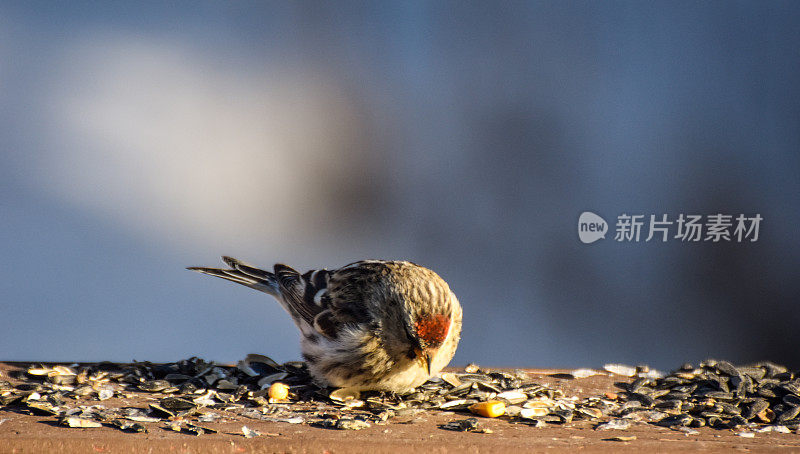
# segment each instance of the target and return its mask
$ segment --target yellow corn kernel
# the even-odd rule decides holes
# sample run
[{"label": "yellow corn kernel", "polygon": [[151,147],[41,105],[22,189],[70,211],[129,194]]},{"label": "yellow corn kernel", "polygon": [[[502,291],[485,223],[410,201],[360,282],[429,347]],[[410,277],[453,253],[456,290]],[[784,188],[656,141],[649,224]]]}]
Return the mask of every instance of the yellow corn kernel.
[{"label": "yellow corn kernel", "polygon": [[472,413],[482,416],[491,418],[500,416],[505,413],[505,403],[501,401],[488,401],[476,403],[470,406],[469,409]]},{"label": "yellow corn kernel", "polygon": [[275,382],[269,387],[268,394],[270,401],[278,401],[287,400],[288,396],[289,387],[287,385],[280,382]]}]

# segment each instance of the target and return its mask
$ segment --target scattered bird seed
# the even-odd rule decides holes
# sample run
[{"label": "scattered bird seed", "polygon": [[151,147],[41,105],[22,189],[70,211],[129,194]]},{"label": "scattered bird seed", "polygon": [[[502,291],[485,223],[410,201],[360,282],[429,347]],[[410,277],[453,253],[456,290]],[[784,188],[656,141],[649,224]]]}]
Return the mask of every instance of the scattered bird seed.
[{"label": "scattered bird seed", "polygon": [[268,390],[269,402],[272,403],[286,401],[289,395],[289,388],[286,384],[279,382],[275,382],[270,385]]},{"label": "scattered bird seed", "polygon": [[[375,423],[415,423],[429,410],[478,414],[536,427],[580,421],[593,422],[598,430],[624,430],[635,421],[657,424],[687,433],[703,426],[727,430],[794,432],[800,430],[800,376],[782,366],[766,362],[740,367],[725,361],[707,360],[696,367],[688,363],[667,375],[646,366],[605,365],[604,371],[632,378],[620,381],[621,391],[579,399],[530,379],[524,371],[493,371],[471,364],[462,371],[444,373],[426,382],[409,395],[321,388],[314,384],[304,363],[292,362],[280,364],[263,355],[249,355],[233,368],[196,358],[165,364],[146,363],[33,366],[13,377],[18,383],[0,381],[0,404],[16,406],[33,413],[59,418],[69,427],[99,427],[103,422],[128,432],[148,430],[146,424],[161,422],[168,429],[199,435],[215,431],[200,424],[218,421],[219,415],[209,409],[258,420],[297,424],[307,423],[342,430],[357,430]],[[94,398],[107,401],[113,397],[127,398],[143,392],[152,396],[149,408],[110,408],[80,405]],[[440,426],[449,430],[491,432],[467,421],[479,421],[472,417]],[[587,377],[599,372],[592,369],[574,369],[570,377]]]},{"label": "scattered bird seed", "polygon": [[359,399],[360,395],[360,392],[352,388],[340,388],[333,391],[329,394],[330,399],[336,402],[342,403],[348,400]]},{"label": "scattered bird seed", "polygon": [[447,372],[441,374],[441,379],[447,383],[454,388],[458,387],[462,384],[460,380],[456,375],[456,374],[451,373]]},{"label": "scattered bird seed", "polygon": [[609,438],[602,440],[607,441],[611,441],[624,442],[633,441],[637,439],[637,437],[635,436],[617,436]]},{"label": "scattered bird seed", "polygon": [[291,424],[301,424],[305,422],[306,420],[305,419],[301,417],[283,418],[275,418],[263,417],[262,420],[266,421],[275,422],[279,422]]},{"label": "scattered bird seed", "polygon": [[365,429],[371,427],[369,423],[360,420],[354,419],[325,419],[314,424],[322,427],[339,430],[360,430]]},{"label": "scattered bird seed", "polygon": [[161,418],[144,416],[128,416],[127,419],[138,422],[157,422],[161,421]]},{"label": "scattered bird seed", "polygon": [[202,435],[206,433],[217,433],[218,431],[214,429],[207,427],[196,425],[188,422],[184,428],[184,431],[194,434],[198,436]]},{"label": "scattered bird seed", "polygon": [[720,429],[734,429],[754,423],[781,424],[788,425],[797,420],[800,413],[800,399],[797,376],[782,366],[764,362],[744,367],[738,367],[726,361],[706,360],[696,368],[690,364],[683,365],[680,369],[660,378],[647,377],[642,371],[637,372],[637,378],[625,387],[625,392],[619,394],[623,410],[616,413],[620,416],[631,417],[630,404],[635,404],[643,409],[665,411],[669,416],[653,421],[660,425],[674,428],[708,426]]},{"label": "scattered bird seed", "polygon": [[143,425],[137,422],[133,422],[120,419],[115,419],[111,421],[112,425],[118,428],[123,431],[136,432],[147,432],[147,428]]},{"label": "scattered bird seed", "polygon": [[457,399],[445,402],[439,405],[439,408],[443,410],[467,410],[473,404],[477,403],[477,401],[473,399]]},{"label": "scattered bird seed", "polygon": [[114,389],[104,388],[98,392],[98,399],[102,401],[105,400],[112,398],[114,394]]},{"label": "scattered bird seed", "polygon": [[616,374],[629,377],[632,377],[636,375],[637,371],[635,367],[628,366],[620,364],[604,364],[604,370]]},{"label": "scattered bird seed", "polygon": [[521,403],[527,400],[528,398],[527,394],[518,390],[512,390],[508,391],[499,392],[495,397],[511,404]]},{"label": "scattered bird seed", "polygon": [[219,421],[218,420],[220,419],[220,415],[216,413],[205,413],[203,414],[198,416],[197,419],[200,422],[206,423]]},{"label": "scattered bird seed", "polygon": [[241,430],[244,437],[247,438],[252,438],[260,436],[262,434],[258,431],[253,429],[251,429],[246,426],[242,426]]},{"label": "scattered bird seed", "polygon": [[626,430],[630,428],[632,424],[631,419],[625,419],[620,418],[616,419],[613,419],[609,422],[598,425],[594,430]]},{"label": "scattered bird seed", "polygon": [[520,418],[533,419],[538,418],[546,416],[550,413],[550,409],[543,407],[533,407],[531,408],[524,408],[520,409],[519,414]]},{"label": "scattered bird seed", "polygon": [[471,412],[480,416],[488,417],[492,418],[500,416],[504,414],[506,407],[505,403],[501,401],[493,400],[494,401],[479,402],[471,405],[469,409]]},{"label": "scattered bird seed", "polygon": [[441,428],[446,430],[467,432],[482,433],[493,433],[490,429],[482,427],[476,418],[469,418],[462,420],[455,420],[439,426]]},{"label": "scattered bird seed", "polygon": [[148,392],[158,392],[166,389],[171,387],[170,381],[165,380],[150,380],[141,383],[138,386],[140,390]]},{"label": "scattered bird seed", "polygon": [[62,424],[72,428],[98,428],[103,426],[100,423],[92,420],[78,417],[67,417],[62,420]]},{"label": "scattered bird seed", "polygon": [[571,376],[577,379],[590,377],[591,376],[597,375],[601,372],[591,369],[581,368],[583,369],[579,369],[573,370],[570,374]]}]

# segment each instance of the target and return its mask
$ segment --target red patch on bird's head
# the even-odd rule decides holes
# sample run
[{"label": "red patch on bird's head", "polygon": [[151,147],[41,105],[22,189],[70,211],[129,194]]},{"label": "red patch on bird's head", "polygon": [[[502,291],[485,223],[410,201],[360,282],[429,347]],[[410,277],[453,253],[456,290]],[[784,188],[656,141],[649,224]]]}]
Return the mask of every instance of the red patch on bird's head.
[{"label": "red patch on bird's head", "polygon": [[431,346],[440,346],[445,340],[449,331],[450,319],[447,315],[436,315],[420,318],[415,324],[416,333],[419,338]]}]

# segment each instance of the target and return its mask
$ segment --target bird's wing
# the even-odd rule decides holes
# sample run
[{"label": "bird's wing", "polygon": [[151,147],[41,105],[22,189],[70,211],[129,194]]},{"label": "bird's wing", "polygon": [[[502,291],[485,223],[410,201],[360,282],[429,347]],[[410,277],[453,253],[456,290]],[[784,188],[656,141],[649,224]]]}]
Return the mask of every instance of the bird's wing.
[{"label": "bird's wing", "polygon": [[291,267],[281,264],[275,264],[274,271],[280,294],[287,309],[297,320],[301,320],[321,333],[329,337],[330,330],[321,330],[316,327],[315,322],[319,315],[329,309],[329,300],[327,296],[327,286],[330,273],[327,269],[311,270],[302,275]]},{"label": "bird's wing", "polygon": [[374,318],[367,305],[370,300],[375,298],[369,293],[375,289],[374,282],[381,277],[381,273],[385,268],[382,261],[360,261],[333,271],[323,270],[313,270],[301,275],[296,271],[285,265],[276,265],[274,271],[283,297],[293,310],[317,332],[331,339],[335,339],[344,326],[368,323]]},{"label": "bird's wing", "polygon": [[222,256],[223,261],[231,268],[226,269],[203,267],[188,267],[187,269],[205,274],[222,278],[269,294],[275,297],[293,318],[300,329],[304,331],[309,327],[329,338],[336,338],[342,327],[348,324],[360,324],[368,322],[373,318],[367,303],[373,296],[367,293],[385,269],[384,261],[366,261],[356,262],[334,271],[329,271],[325,269],[311,270],[301,275],[298,271],[284,264],[276,264],[272,273],[227,256]]},{"label": "bird's wing", "polygon": [[376,300],[376,292],[383,291],[383,286],[377,285],[385,276],[388,271],[384,262],[374,260],[357,262],[333,271],[329,277],[326,299],[322,300],[327,303],[327,308],[333,313],[332,317],[334,321],[340,324],[363,324],[371,322],[374,318],[372,309],[369,305]]}]

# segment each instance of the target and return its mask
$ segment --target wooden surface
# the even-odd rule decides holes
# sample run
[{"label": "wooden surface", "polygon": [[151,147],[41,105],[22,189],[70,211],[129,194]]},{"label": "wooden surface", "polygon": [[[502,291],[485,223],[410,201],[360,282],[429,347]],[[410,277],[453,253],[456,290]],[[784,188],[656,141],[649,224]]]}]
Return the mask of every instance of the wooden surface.
[{"label": "wooden surface", "polygon": [[[81,429],[59,426],[55,417],[30,414],[20,406],[0,407],[0,452],[38,453],[47,452],[80,452],[123,453],[158,452],[181,453],[307,452],[316,453],[368,452],[372,454],[408,452],[633,452],[743,452],[800,452],[800,434],[756,433],[754,438],[742,438],[732,431],[701,428],[693,435],[645,423],[637,423],[627,430],[594,431],[595,423],[584,421],[538,428],[525,424],[515,424],[504,418],[479,418],[483,426],[491,429],[493,433],[468,433],[443,430],[439,426],[447,422],[473,416],[465,413],[425,411],[412,418],[372,426],[359,431],[332,430],[301,424],[261,421],[223,412],[221,421],[203,424],[220,432],[198,436],[174,432],[161,423],[146,423],[148,433],[127,433],[110,426]],[[561,388],[567,395],[586,396],[619,390],[614,383],[627,382],[629,378],[607,374],[579,379],[560,378],[559,370],[529,370],[530,376],[541,383]],[[149,393],[136,393],[132,398],[113,398],[100,402],[90,400],[80,404],[144,408],[155,399]],[[0,363],[0,379],[8,380],[8,372],[25,365],[20,363]],[[259,437],[248,439],[243,436],[241,429],[243,425],[263,433]],[[632,441],[612,441],[615,436],[637,437]]]}]

